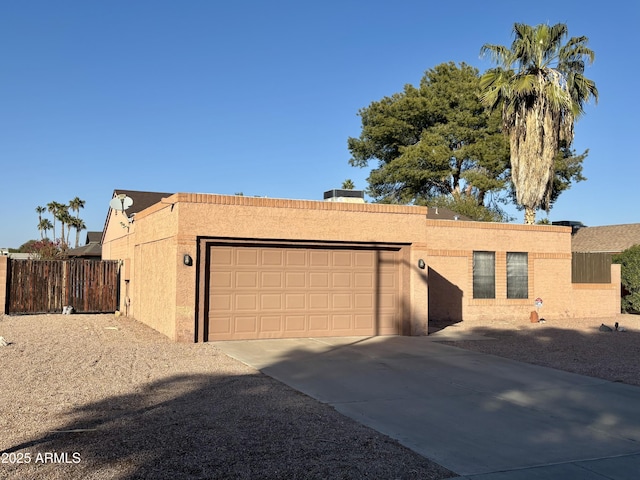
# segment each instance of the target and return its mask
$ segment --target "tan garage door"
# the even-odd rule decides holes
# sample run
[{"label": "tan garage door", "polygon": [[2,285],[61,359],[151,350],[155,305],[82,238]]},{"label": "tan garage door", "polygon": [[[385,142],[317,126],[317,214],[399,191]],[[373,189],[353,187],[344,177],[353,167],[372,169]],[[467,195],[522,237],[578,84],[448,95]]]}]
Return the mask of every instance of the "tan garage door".
[{"label": "tan garage door", "polygon": [[207,326],[209,340],[251,339],[321,336],[373,335],[391,335],[400,333],[401,308],[399,297],[399,251],[393,250],[338,249],[249,246],[210,246],[210,259]]}]

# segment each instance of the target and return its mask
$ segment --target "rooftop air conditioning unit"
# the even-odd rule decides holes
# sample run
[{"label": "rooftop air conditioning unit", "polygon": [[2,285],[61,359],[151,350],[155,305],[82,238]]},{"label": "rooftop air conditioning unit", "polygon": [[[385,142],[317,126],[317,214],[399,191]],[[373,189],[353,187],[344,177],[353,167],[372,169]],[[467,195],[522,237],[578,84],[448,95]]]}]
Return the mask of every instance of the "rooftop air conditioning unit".
[{"label": "rooftop air conditioning unit", "polygon": [[333,202],[358,203],[365,203],[364,196],[364,191],[359,190],[337,189],[332,189],[334,190],[324,191],[324,201]]}]

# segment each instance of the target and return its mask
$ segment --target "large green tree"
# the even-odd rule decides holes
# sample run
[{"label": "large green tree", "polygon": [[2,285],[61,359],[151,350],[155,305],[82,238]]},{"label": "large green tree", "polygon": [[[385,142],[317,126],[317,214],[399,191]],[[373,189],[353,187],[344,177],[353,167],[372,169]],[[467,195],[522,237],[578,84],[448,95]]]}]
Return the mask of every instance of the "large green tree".
[{"label": "large green tree", "polygon": [[[469,214],[469,203],[478,207],[484,220],[493,199],[507,188],[509,154],[508,143],[502,134],[500,115],[487,113],[480,100],[479,75],[476,69],[463,63],[458,66],[452,62],[439,65],[425,73],[418,88],[407,84],[402,92],[372,103],[358,112],[363,122],[360,138],[348,138],[348,147],[352,156],[349,164],[365,168],[374,159],[378,166],[372,170],[368,178],[369,187],[367,192],[375,201],[387,203],[403,203],[428,204],[447,196],[449,206],[464,204]],[[488,216],[498,220],[502,215],[493,213]]]},{"label": "large green tree", "polygon": [[501,45],[485,44],[481,50],[481,54],[490,54],[498,66],[482,75],[483,102],[493,111],[501,111],[503,129],[509,138],[511,157],[511,175],[517,203],[525,209],[525,223],[533,225],[537,208],[550,208],[554,191],[555,168],[558,155],[563,147],[569,149],[574,138],[574,123],[584,111],[584,105],[593,97],[597,102],[598,92],[594,82],[584,76],[585,65],[594,61],[594,52],[587,47],[588,37],[573,37],[563,44],[569,32],[565,24],[531,26],[517,22],[514,26],[514,39],[510,48]]}]

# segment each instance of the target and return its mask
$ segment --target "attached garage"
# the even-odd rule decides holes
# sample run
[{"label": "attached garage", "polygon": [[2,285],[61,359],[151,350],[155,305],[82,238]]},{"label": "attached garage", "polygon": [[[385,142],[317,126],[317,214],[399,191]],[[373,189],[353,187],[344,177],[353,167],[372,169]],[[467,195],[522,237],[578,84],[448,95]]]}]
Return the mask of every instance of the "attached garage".
[{"label": "attached garage", "polygon": [[242,242],[219,242],[209,240],[200,242],[199,335],[200,340],[227,340],[362,335],[395,335],[403,333],[402,268],[402,250],[401,246],[300,244],[273,244]]}]

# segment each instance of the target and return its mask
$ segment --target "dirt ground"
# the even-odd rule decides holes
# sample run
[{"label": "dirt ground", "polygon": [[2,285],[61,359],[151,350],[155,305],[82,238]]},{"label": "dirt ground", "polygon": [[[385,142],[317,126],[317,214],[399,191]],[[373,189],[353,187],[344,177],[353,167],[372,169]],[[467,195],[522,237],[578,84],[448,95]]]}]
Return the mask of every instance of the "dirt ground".
[{"label": "dirt ground", "polygon": [[337,413],[332,407],[320,403],[220,353],[212,344],[177,344],[132,319],[110,315],[43,315],[35,316],[0,316],[0,335],[11,344],[0,348],[0,479],[175,479],[445,479],[455,474],[422,457],[389,438]]},{"label": "dirt ground", "polygon": [[[0,479],[410,479],[446,479],[456,474],[416,454],[391,439],[340,415],[334,410],[220,353],[213,344],[178,344],[132,319],[110,315],[42,315],[38,316],[0,316],[0,335],[11,344],[0,349]],[[640,316],[624,315],[608,319],[549,319],[543,325],[512,321],[443,324],[435,327],[449,333],[481,335],[485,340],[444,341],[446,344],[618,382],[640,385]],[[626,332],[601,332],[598,328],[602,322],[612,327],[617,320]]]},{"label": "dirt ground", "polygon": [[[447,326],[445,331],[454,332],[467,332],[483,336],[493,340],[442,342],[442,343],[479,352],[505,357],[515,360],[622,383],[640,386],[640,315],[619,315],[611,318],[582,319],[561,319],[547,318],[545,323],[532,323],[519,319],[507,321],[479,322],[464,322]],[[600,331],[601,324],[613,328],[618,321],[620,331]]]}]

